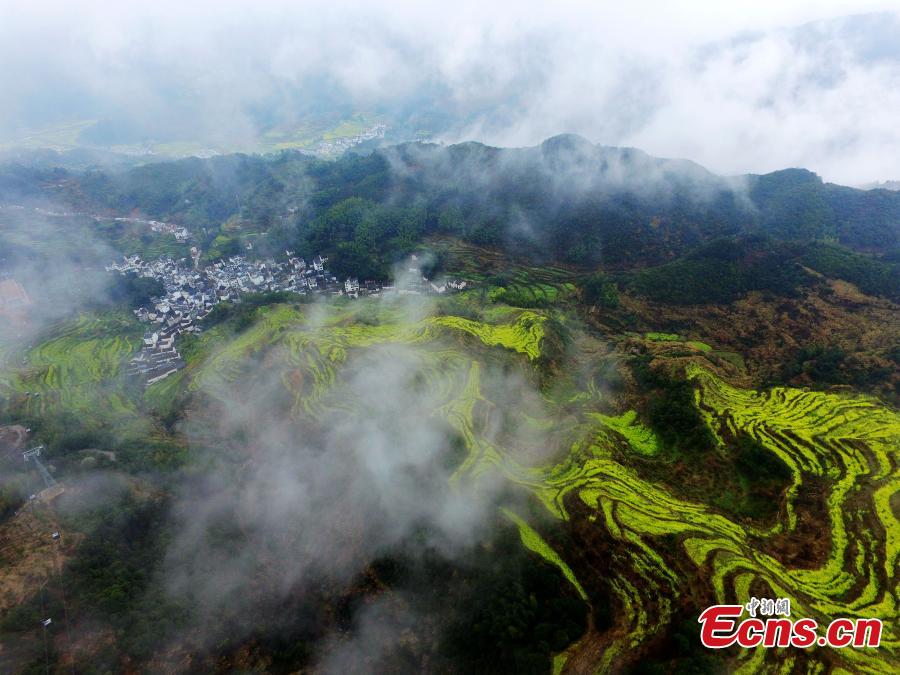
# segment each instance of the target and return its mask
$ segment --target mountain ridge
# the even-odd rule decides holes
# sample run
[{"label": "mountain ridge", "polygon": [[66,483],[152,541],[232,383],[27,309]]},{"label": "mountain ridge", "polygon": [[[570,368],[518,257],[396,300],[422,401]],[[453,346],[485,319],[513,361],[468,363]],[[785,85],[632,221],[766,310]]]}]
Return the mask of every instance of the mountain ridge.
[{"label": "mountain ridge", "polygon": [[[46,201],[76,210],[115,215],[136,213],[186,226],[201,240],[201,248],[212,243],[208,233],[230,222],[273,239],[271,249],[328,243],[339,260],[338,241],[322,229],[326,220],[338,218],[343,201],[361,199],[365,213],[385,212],[384,218],[397,219],[400,210],[414,220],[408,238],[448,233],[480,245],[500,246],[513,254],[577,265],[618,268],[667,262],[714,238],[742,234],[764,234],[783,241],[831,241],[861,252],[888,256],[900,246],[900,194],[883,190],[867,191],[828,183],[807,169],[791,168],[763,174],[720,176],[689,160],[656,158],[638,149],[597,145],[572,134],[552,137],[537,146],[507,149],[469,142],[447,146],[416,142],[382,147],[367,153],[350,153],[330,162],[292,151],[266,156],[238,154],[122,166],[69,169],[11,163],[0,165],[0,202]],[[358,221],[344,228],[343,238],[357,242]]]}]

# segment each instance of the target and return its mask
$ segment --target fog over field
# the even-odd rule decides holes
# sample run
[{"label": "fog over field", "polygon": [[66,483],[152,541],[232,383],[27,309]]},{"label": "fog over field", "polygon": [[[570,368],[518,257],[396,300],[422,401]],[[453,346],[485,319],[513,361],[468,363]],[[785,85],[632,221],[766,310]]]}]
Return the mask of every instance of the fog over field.
[{"label": "fog over field", "polygon": [[443,141],[476,140],[498,145],[531,145],[560,132],[580,133],[598,144],[636,146],[654,155],[690,158],[720,173],[764,172],[787,166],[806,166],[832,181],[859,184],[900,177],[900,130],[892,113],[900,104],[900,24],[895,1],[764,2],[738,6],[706,2],[595,3],[357,2],[178,3],[166,1],[149,5],[46,2],[0,4],[0,85],[6,102],[0,114],[0,137],[8,146],[56,128],[98,125],[82,132],[81,141],[110,146],[151,140],[202,143],[224,148],[251,148],[270,130],[289,133],[322,116],[338,121],[360,111],[387,122],[400,141],[420,135]]}]

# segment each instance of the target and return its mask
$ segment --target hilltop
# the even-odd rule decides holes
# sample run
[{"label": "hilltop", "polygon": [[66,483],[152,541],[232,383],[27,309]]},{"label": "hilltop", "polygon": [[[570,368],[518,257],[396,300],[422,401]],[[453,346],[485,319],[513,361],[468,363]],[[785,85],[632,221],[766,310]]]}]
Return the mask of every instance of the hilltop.
[{"label": "hilltop", "polygon": [[581,265],[623,268],[665,262],[714,237],[760,233],[784,241],[816,240],[833,242],[860,252],[897,255],[900,194],[884,190],[867,191],[825,183],[813,173],[795,168],[763,175],[720,177],[689,161],[654,158],[636,149],[596,146],[577,136],[558,136],[532,148],[502,149],[471,142],[450,146],[416,143],[384,147],[365,154],[348,153],[331,163],[291,151],[267,156],[234,155],[146,164],[134,167],[100,167],[76,170],[12,164],[0,167],[0,200],[7,203],[48,200],[90,213],[141,213],[148,217],[186,226],[208,244],[218,235],[245,240],[259,238],[273,250],[329,239],[337,266],[341,257],[365,257],[378,268],[382,239],[391,240],[393,257],[402,257],[404,244],[430,234],[458,235],[471,243],[501,247],[516,255]]}]

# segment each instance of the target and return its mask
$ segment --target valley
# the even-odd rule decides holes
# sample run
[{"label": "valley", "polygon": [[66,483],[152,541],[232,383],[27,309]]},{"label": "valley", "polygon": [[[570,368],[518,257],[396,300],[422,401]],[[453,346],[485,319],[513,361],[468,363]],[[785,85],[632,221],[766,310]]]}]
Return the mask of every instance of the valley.
[{"label": "valley", "polygon": [[[159,422],[183,392],[209,399],[197,412],[204,419],[234,394],[274,396],[290,423],[316,425],[340,410],[352,415],[368,406],[341,379],[345,366],[372,350],[401,348],[415,360],[415,379],[433,401],[433,411],[461,440],[463,453],[449,480],[452,489],[470,495],[499,480],[515,489],[512,501],[501,500],[502,510],[521,532],[523,543],[562,573],[587,608],[606,604],[613,623],[598,639],[604,648],[596,653],[596,644],[577,643],[556,657],[555,668],[566,673],[570,661],[601,670],[621,667],[640,653],[651,653],[669,625],[685,608],[709,602],[740,602],[747,594],[791,596],[794,610],[826,622],[832,616],[890,615],[896,602],[896,517],[890,496],[897,491],[896,470],[900,416],[872,398],[780,388],[762,391],[732,386],[715,373],[723,368],[713,351],[676,339],[628,338],[630,347],[665,345],[671,353],[657,351],[649,367],[679,369],[695,393],[697,409],[715,443],[707,451],[727,463],[736,437],[746,435],[788,468],[776,515],[760,520],[690,499],[634,467],[639,457],[652,475],[684,460],[662,453],[663,441],[630,409],[621,410],[604,391],[603,375],[589,367],[601,353],[619,370],[627,363],[615,349],[557,310],[525,310],[499,303],[483,311],[477,299],[481,291],[469,291],[446,301],[482,316],[478,319],[444,314],[441,306],[410,307],[385,299],[362,300],[347,306],[276,305],[259,308],[251,326],[232,338],[224,325],[198,335],[183,372],[140,393],[120,377],[126,361],[138,346],[117,328],[80,321],[30,352],[27,371],[7,378],[7,394],[27,387],[42,397],[7,397],[19,418],[60,414],[79,415],[82,434],[113,434],[112,446],[149,435],[167,437]],[[878,653],[850,651],[807,655],[807,668],[836,662],[852,672],[879,672],[894,659],[897,637],[889,626]],[[111,461],[99,451],[63,445],[55,467],[76,492],[89,459],[114,467],[153,459],[120,453]],[[504,404],[490,372],[501,365],[543,383],[535,400]],[[733,667],[753,671],[777,655],[761,650],[734,657]],[[552,357],[553,332],[547,321],[567,324],[569,347]],[[259,421],[247,420],[244,433],[257,434]],[[63,345],[71,365],[53,355]],[[827,533],[825,550],[815,542]]]},{"label": "valley", "polygon": [[[371,671],[662,672],[884,672],[898,665],[897,602],[898,513],[897,312],[892,260],[817,239],[801,245],[783,233],[711,236],[694,247],[671,240],[639,263],[593,265],[481,236],[481,228],[449,220],[457,207],[387,206],[323,186],[315,212],[230,213],[224,220],[149,207],[85,218],[60,205],[4,211],[3,248],[30,303],[23,326],[3,333],[0,390],[2,468],[0,669],[184,670],[292,672],[354,655]],[[695,641],[697,615],[710,604],[744,604],[751,597],[790,599],[792,613],[817,619],[880,617],[885,627],[878,650],[702,650]],[[20,453],[37,445],[57,487],[48,491]],[[66,178],[70,204],[90,200],[87,175]],[[356,653],[376,626],[388,648]],[[346,158],[337,168],[370,171],[373,160]],[[658,246],[654,234],[634,244],[644,252]],[[183,184],[165,202],[183,202]],[[48,188],[39,180],[30,186],[33,197]]]}]

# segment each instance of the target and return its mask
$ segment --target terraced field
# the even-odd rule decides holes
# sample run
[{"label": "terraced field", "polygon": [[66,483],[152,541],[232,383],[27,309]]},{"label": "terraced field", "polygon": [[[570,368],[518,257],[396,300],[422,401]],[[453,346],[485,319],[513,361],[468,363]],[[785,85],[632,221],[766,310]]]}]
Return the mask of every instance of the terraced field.
[{"label": "terraced field", "polygon": [[83,314],[75,319],[60,323],[48,329],[36,344],[10,353],[0,379],[0,398],[19,416],[35,418],[64,412],[78,415],[93,423],[112,425],[133,424],[140,415],[127,389],[127,382],[121,372],[122,366],[140,345],[142,329],[130,316],[113,314],[101,316]]},{"label": "terraced field", "polygon": [[[312,317],[310,321],[297,310],[286,306],[279,306],[262,311],[253,327],[221,347],[212,349],[210,356],[192,368],[190,363],[186,371],[193,376],[188,388],[214,392],[222,388],[229,389],[234,381],[242,375],[250,358],[263,355],[269,349],[276,348],[288,370],[283,377],[286,385],[297,392],[297,409],[314,415],[323,396],[335,382],[337,370],[347,357],[348,351],[383,344],[393,343],[425,346],[438,342],[440,338],[455,338],[457,349],[446,353],[463,359],[465,342],[501,347],[524,355],[530,360],[539,357],[545,316],[532,311],[518,310],[507,323],[489,324],[460,317],[446,316],[428,317],[409,322],[402,311],[387,307],[379,310],[377,325],[362,324],[353,320],[359,308],[337,310],[326,316]],[[158,396],[165,386],[165,382],[148,389],[148,398]],[[290,379],[299,375],[303,386],[290,385]],[[215,344],[215,334],[207,338],[209,346]]]},{"label": "terraced field", "polygon": [[[583,597],[592,600],[589,589],[605,583],[615,600],[615,626],[603,636],[603,648],[588,660],[599,673],[623,666],[664,633],[685,603],[746,602],[751,596],[791,598],[793,616],[813,616],[822,625],[837,617],[880,617],[886,624],[879,650],[760,650],[731,655],[730,667],[741,672],[816,672],[836,668],[851,672],[881,673],[899,668],[897,572],[900,543],[896,496],[900,487],[897,468],[900,415],[870,398],[779,388],[762,392],[734,388],[700,365],[706,350],[699,348],[687,375],[697,383],[696,405],[722,447],[740,432],[750,436],[789,465],[793,478],[775,523],[756,527],[728,516],[709,505],[678,498],[665,488],[641,478],[628,461],[629,453],[649,459],[659,452],[659,440],[630,412],[615,416],[600,413],[600,394],[592,390],[575,397],[542,396],[540,410],[512,411],[517,435],[492,434],[490,420],[498,411],[485,386],[499,356],[526,371],[542,351],[546,312],[498,308],[495,323],[450,316],[416,316],[389,306],[374,309],[357,302],[354,307],[326,310],[277,307],[263,311],[255,326],[186,369],[187,386],[211,392],[231,390],[239,379],[248,387],[257,371],[275,372],[293,398],[292,415],[317,418],[341,405],[354,412],[352,397],[333,394],[342,387],[341,366],[370,347],[398,345],[414,351],[426,385],[440,403],[434,410],[464,438],[468,454],[450,481],[458,490],[473,490],[498,475],[528,491],[557,520],[585,519],[606,543],[604,580],[585,578],[591,571],[573,551],[554,550],[535,523],[513,510],[505,513],[519,528],[525,546],[558,567]],[[586,639],[558,657],[554,667],[565,673],[567,660],[583,665],[586,650],[598,648]],[[547,445],[541,462],[522,449],[530,442]]]},{"label": "terraced field", "polygon": [[584,275],[566,267],[552,265],[536,266],[520,263],[512,263],[509,258],[495,251],[479,247],[457,240],[437,240],[435,247],[446,253],[453,262],[454,275],[476,282],[483,282],[494,277],[502,277],[507,283],[522,289],[531,289],[537,297],[575,282]]},{"label": "terraced field", "polygon": [[[498,369],[518,370],[526,382],[543,351],[552,310],[523,310],[497,303],[483,312],[483,320],[443,315],[391,303],[361,301],[344,306],[271,306],[259,310],[253,326],[235,336],[222,326],[206,331],[186,352],[187,368],[143,393],[125,380],[120,367],[139,345],[141,327],[125,316],[83,316],[52,328],[32,349],[5,355],[0,395],[20,416],[35,417],[65,411],[105,425],[139,430],[148,423],[141,406],[159,407],[185,389],[228,400],[236,388],[274,379],[289,395],[291,416],[317,419],[341,409],[352,415],[363,402],[354,399],[344,380],[344,365],[375,347],[388,359],[395,348],[412,357],[435,406],[433,414],[445,420],[465,442],[466,455],[450,480],[455,490],[477,490],[499,478],[519,486],[559,523],[578,521],[603,542],[601,580],[579,551],[554,548],[543,526],[519,509],[505,508],[504,515],[518,527],[524,546],[558,568],[587,603],[596,602],[595,589],[603,586],[615,600],[613,629],[582,641],[557,656],[553,666],[559,672],[589,663],[599,673],[624,666],[663,635],[685,604],[744,603],[751,596],[791,598],[793,616],[813,616],[822,625],[837,617],[879,617],[885,622],[880,650],[761,650],[730,654],[730,667],[741,672],[888,672],[900,668],[897,581],[900,538],[898,519],[900,415],[874,399],[785,388],[755,391],[733,387],[701,364],[714,357],[710,350],[694,349],[686,374],[696,383],[696,405],[723,450],[738,434],[747,434],[789,466],[792,477],[776,521],[761,526],[740,522],[709,505],[681,498],[637,474],[628,457],[652,462],[660,453],[660,441],[630,410],[614,416],[602,410],[602,393],[592,387],[572,394],[571,387],[536,393],[538,404],[510,412],[494,399]],[[582,353],[569,356],[588,363],[600,350],[589,335],[578,333],[572,343]],[[502,415],[511,431],[498,433]],[[577,548],[597,545],[576,540]]]},{"label": "terraced field", "polygon": [[[545,469],[522,470],[507,458],[506,469],[513,479],[533,487],[549,510],[564,519],[569,517],[565,498],[572,492],[593,510],[596,524],[622,543],[628,555],[615,561],[613,587],[628,620],[620,622],[605,653],[601,671],[613,665],[617,656],[638,647],[666,625],[682,595],[696,583],[678,573],[677,558],[661,538],[674,537],[702,580],[713,592],[710,600],[743,604],[750,595],[791,598],[793,615],[815,617],[822,626],[837,617],[879,617],[885,621],[886,633],[880,650],[845,650],[826,655],[812,650],[808,670],[835,660],[851,672],[885,672],[897,666],[897,563],[900,528],[891,500],[898,492],[897,460],[900,416],[871,400],[784,389],[761,393],[733,388],[697,366],[690,373],[699,383],[697,402],[720,439],[741,430],[748,433],[789,464],[795,477],[777,525],[763,531],[733,521],[709,507],[676,499],[659,487],[638,478],[632,470],[611,458],[608,434],[621,432],[604,422],[596,435],[575,446],[566,461]],[[830,553],[812,568],[785,564],[787,544],[797,532],[798,520],[817,516],[815,512],[798,515],[797,503],[813,477],[826,480],[829,486],[821,507],[828,512],[819,531],[798,533],[803,537],[830,537]],[[760,649],[733,664],[743,672],[786,666],[791,653]]]}]

